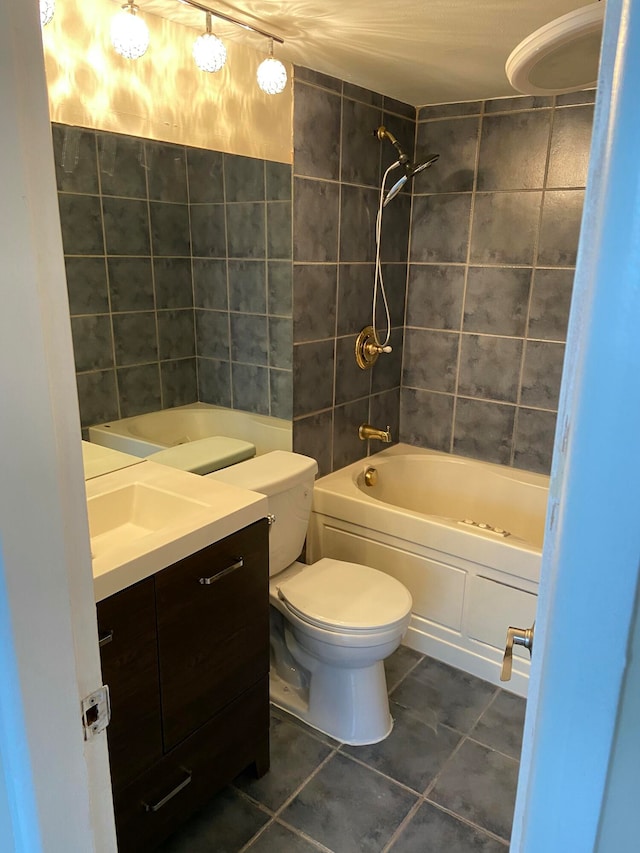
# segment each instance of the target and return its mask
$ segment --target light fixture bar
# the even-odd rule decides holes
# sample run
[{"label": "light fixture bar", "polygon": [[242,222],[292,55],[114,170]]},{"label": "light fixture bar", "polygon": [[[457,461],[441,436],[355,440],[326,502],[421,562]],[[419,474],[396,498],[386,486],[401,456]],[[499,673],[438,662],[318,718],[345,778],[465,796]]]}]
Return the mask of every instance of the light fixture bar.
[{"label": "light fixture bar", "polygon": [[215,16],[215,17],[238,26],[283,45],[285,40],[280,37],[226,14],[215,10],[194,0],[179,0],[179,2]]}]

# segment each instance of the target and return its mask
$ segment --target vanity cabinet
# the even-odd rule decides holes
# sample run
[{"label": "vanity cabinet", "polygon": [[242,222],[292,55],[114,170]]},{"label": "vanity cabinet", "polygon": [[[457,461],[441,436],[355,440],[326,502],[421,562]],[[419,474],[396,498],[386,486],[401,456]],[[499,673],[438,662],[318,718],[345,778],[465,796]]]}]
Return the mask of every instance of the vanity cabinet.
[{"label": "vanity cabinet", "polygon": [[141,853],[154,847],[215,793],[251,763],[260,777],[269,767],[269,700],[268,525],[264,519],[216,543],[97,604],[104,682],[110,686],[113,718],[107,730],[119,851]]}]

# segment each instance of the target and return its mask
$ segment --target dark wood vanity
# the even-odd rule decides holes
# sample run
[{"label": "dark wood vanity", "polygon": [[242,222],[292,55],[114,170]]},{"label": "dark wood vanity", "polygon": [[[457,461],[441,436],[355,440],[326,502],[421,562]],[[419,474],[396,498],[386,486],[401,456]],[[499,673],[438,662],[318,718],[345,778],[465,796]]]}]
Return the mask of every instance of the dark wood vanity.
[{"label": "dark wood vanity", "polygon": [[264,519],[97,603],[103,681],[110,686],[113,717],[107,730],[118,843],[121,853],[150,851],[247,766],[253,764],[259,777],[269,769],[269,701],[268,524]]}]

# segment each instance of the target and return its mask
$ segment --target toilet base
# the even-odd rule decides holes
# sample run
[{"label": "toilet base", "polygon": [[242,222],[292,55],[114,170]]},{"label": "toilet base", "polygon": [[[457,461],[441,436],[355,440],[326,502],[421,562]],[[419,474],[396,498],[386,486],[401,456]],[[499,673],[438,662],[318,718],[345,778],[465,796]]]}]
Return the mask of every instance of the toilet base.
[{"label": "toilet base", "polygon": [[373,744],[383,740],[392,732],[393,722],[389,707],[384,666],[381,661],[362,669],[343,669],[321,666],[313,672],[309,689],[297,688],[285,682],[272,667],[270,674],[270,699],[272,704],[297,718],[318,731],[329,736],[342,743],[356,746]]}]

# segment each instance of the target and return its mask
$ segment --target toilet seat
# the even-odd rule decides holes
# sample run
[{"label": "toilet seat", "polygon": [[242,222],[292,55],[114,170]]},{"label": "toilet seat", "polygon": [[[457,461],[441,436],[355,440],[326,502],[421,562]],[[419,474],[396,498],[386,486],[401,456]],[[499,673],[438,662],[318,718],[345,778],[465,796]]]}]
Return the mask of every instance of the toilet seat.
[{"label": "toilet seat", "polygon": [[328,558],[324,558],[300,572],[276,585],[278,597],[286,608],[306,623],[326,630],[345,631],[352,633],[371,633],[390,628],[405,621],[412,605],[411,597],[407,589],[395,579],[384,573],[366,566]]}]

